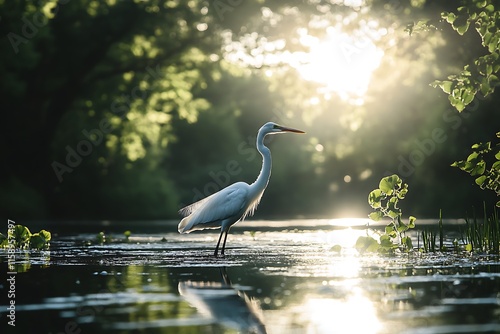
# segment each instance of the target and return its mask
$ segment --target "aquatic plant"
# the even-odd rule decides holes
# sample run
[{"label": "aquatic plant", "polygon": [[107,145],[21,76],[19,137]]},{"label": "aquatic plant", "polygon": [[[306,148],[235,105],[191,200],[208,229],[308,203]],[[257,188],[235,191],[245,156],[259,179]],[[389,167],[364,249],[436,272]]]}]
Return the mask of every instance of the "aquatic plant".
[{"label": "aquatic plant", "polygon": [[[438,225],[439,241],[439,245],[436,244],[436,240],[437,234],[434,228],[428,229],[423,229],[418,236],[419,237],[417,246],[421,251],[426,253],[428,252],[445,251],[444,240],[444,231],[442,217],[442,212],[440,209]],[[420,237],[422,238],[423,246],[421,249],[420,245]]]},{"label": "aquatic plant", "polygon": [[[493,213],[489,216],[485,205],[483,211],[483,218],[477,218],[475,211],[472,218],[465,218],[465,227],[460,230],[460,242],[456,238],[453,242],[454,250],[457,252],[461,251],[481,253],[500,254],[500,223],[497,208],[494,208]],[[437,229],[432,227],[421,231],[418,236],[418,247],[421,252],[425,252],[448,251],[444,245],[444,233],[441,211]],[[439,234],[439,243],[436,242],[436,239]],[[420,239],[422,239],[422,247],[420,247]]]},{"label": "aquatic plant", "polygon": [[29,228],[23,225],[15,225],[14,227],[9,229],[6,236],[0,233],[0,248],[9,248],[13,247],[19,249],[39,249],[37,250],[47,249],[50,245],[51,233],[45,230],[42,230],[37,233],[32,234],[29,229]]},{"label": "aquatic plant", "polygon": [[124,242],[126,243],[130,242],[130,238],[132,234],[131,230],[127,230],[123,232],[123,234],[124,238],[113,237],[112,235],[102,231],[96,234],[94,238],[87,240],[84,241],[84,245],[89,246],[94,244],[99,245],[115,243],[120,243]]},{"label": "aquatic plant", "polygon": [[462,233],[462,239],[466,250],[469,251],[475,252],[500,254],[500,222],[497,209],[495,208],[489,217],[485,206],[484,206],[482,222],[479,220],[474,213],[472,219],[466,218],[466,224],[465,229]]},{"label": "aquatic plant", "polygon": [[373,238],[369,236],[358,238],[355,247],[359,252],[371,252],[376,251],[384,253],[393,253],[396,249],[400,249],[404,251],[409,251],[413,250],[413,244],[410,236],[406,236],[406,232],[415,227],[416,217],[410,216],[406,224],[402,218],[402,211],[398,206],[399,201],[404,199],[408,191],[408,186],[397,174],[381,178],[378,188],[371,191],[368,197],[368,202],[375,211],[369,215],[371,220],[378,221],[384,218],[389,218],[390,220],[380,237],[378,242]]}]

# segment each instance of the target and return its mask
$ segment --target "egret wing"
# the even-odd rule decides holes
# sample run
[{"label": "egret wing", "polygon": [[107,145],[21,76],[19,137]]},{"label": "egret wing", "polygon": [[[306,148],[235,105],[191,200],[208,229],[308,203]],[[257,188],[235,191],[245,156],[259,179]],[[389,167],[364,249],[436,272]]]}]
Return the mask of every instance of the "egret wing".
[{"label": "egret wing", "polygon": [[179,233],[188,233],[195,230],[199,230],[209,228],[220,228],[222,220],[231,219],[237,220],[245,213],[248,201],[249,185],[243,182],[238,182],[221,190],[218,192],[208,197],[182,209],[178,212],[187,217],[182,219],[178,227]]}]

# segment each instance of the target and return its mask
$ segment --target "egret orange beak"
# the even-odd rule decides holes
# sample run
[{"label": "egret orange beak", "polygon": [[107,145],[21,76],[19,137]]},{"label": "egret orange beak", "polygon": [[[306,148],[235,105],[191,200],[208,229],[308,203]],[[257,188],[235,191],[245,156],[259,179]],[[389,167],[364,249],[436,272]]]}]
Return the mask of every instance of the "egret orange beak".
[{"label": "egret orange beak", "polygon": [[281,131],[288,132],[299,133],[301,134],[306,133],[304,131],[297,129],[281,126],[278,126],[278,127]]}]

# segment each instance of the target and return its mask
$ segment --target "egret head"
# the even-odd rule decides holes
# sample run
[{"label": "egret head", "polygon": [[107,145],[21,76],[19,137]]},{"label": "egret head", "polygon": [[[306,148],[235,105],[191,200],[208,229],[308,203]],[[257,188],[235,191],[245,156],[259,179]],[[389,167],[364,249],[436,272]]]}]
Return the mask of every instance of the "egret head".
[{"label": "egret head", "polygon": [[290,132],[295,133],[305,133],[304,131],[279,125],[273,122],[268,122],[262,126],[259,131],[259,132],[263,132],[265,135],[270,134],[274,134]]}]

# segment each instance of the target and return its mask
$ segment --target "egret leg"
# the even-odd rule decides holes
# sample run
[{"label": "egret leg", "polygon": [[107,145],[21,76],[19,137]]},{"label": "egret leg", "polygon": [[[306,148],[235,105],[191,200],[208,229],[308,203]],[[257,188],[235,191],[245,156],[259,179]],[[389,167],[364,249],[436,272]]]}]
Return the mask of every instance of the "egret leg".
[{"label": "egret leg", "polygon": [[225,235],[223,244],[221,252],[221,255],[224,256],[224,252],[227,238],[229,229],[227,229]]},{"label": "egret leg", "polygon": [[224,232],[225,231],[221,231],[218,241],[217,245],[215,249],[214,256],[217,257],[219,245],[223,234]]}]

